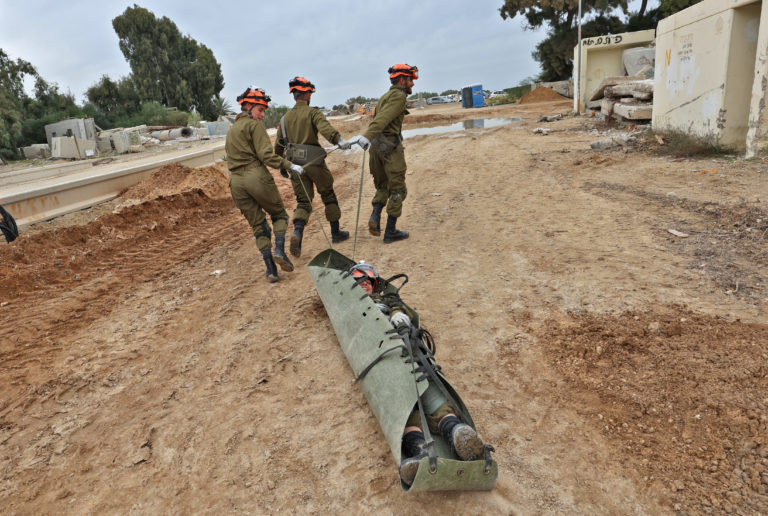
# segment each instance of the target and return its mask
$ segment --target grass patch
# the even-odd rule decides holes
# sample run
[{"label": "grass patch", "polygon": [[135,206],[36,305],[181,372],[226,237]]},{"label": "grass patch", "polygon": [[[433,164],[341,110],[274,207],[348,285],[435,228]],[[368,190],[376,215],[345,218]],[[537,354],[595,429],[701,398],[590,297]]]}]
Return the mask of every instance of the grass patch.
[{"label": "grass patch", "polygon": [[651,141],[651,143],[656,143],[655,150],[658,154],[679,157],[705,157],[734,155],[735,151],[732,147],[725,146],[717,143],[715,138],[711,136],[703,137],[687,133],[677,130],[671,130],[660,132],[653,132],[649,131],[645,133],[645,137]]}]

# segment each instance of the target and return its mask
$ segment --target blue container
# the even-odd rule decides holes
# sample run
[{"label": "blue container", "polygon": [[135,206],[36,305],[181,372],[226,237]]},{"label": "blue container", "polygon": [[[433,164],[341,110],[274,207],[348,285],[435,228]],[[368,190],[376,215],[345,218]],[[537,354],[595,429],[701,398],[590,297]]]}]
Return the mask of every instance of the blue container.
[{"label": "blue container", "polygon": [[462,88],[462,104],[463,108],[482,107],[485,105],[482,84],[475,84]]}]

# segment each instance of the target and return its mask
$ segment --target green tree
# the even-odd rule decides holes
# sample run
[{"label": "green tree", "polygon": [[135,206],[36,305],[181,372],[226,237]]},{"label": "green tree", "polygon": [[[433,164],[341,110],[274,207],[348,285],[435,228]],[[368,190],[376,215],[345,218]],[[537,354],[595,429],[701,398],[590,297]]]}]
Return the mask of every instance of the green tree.
[{"label": "green tree", "polygon": [[213,100],[214,110],[214,117],[222,116],[234,114],[231,103],[227,100],[219,95],[216,95]]},{"label": "green tree", "polygon": [[21,59],[13,60],[0,48],[0,157],[11,159],[17,157],[17,148],[22,145],[23,137],[23,122],[25,118],[25,101],[29,98],[24,91],[24,79],[26,75],[37,76],[35,68],[28,62]]},{"label": "green tree", "polygon": [[25,145],[46,141],[45,130],[45,125],[57,122],[67,118],[82,117],[83,113],[81,108],[76,104],[74,96],[71,92],[64,93],[60,92],[58,84],[45,81],[42,77],[37,76],[34,88],[34,98],[26,98],[25,103],[25,118],[22,129],[23,141]]},{"label": "green tree", "polygon": [[140,111],[141,105],[136,89],[131,77],[125,77],[116,82],[104,74],[97,82],[86,90],[86,96],[88,100],[88,106],[94,114],[95,122],[102,128],[111,128],[116,126],[116,119]]},{"label": "green tree", "polygon": [[290,109],[288,106],[270,106],[266,113],[265,117],[262,121],[266,129],[277,127],[279,123],[280,118]]},{"label": "green tree", "polygon": [[449,89],[447,90],[446,90],[439,94],[442,96],[445,95],[451,95],[458,94],[459,92],[458,90],[454,89]]},{"label": "green tree", "polygon": [[347,105],[354,104],[364,104],[370,102],[378,102],[378,98],[372,98],[361,96],[356,96],[358,97],[348,98],[346,102]]},{"label": "green tree", "polygon": [[186,111],[195,106],[205,118],[214,116],[213,98],[223,89],[224,83],[220,65],[209,48],[196,42],[192,37],[182,35],[175,23],[166,17],[158,18],[151,12],[134,4],[111,21],[119,39],[119,46],[132,70],[131,78],[140,101],[154,101]]}]

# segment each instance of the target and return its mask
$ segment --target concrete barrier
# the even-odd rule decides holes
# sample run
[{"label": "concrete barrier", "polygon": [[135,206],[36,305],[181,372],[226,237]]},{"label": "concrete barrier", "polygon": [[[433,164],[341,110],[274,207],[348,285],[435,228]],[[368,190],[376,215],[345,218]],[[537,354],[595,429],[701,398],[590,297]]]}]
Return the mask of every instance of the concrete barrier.
[{"label": "concrete barrier", "polygon": [[198,167],[212,164],[225,157],[224,142],[215,142],[200,147],[143,158],[127,163],[112,163],[96,168],[91,166],[89,162],[81,163],[79,169],[51,176],[51,170],[47,171],[49,175],[42,174],[38,179],[0,187],[0,202],[15,218],[20,228],[39,221],[46,220],[71,212],[86,208],[111,199],[157,170],[170,163],[177,163],[190,167]]}]

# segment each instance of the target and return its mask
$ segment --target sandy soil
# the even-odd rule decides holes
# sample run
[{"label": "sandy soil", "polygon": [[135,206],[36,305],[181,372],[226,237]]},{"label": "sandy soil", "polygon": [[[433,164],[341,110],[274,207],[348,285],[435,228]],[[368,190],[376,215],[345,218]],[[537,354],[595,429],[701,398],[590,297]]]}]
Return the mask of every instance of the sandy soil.
[{"label": "sandy soil", "polygon": [[[521,117],[523,122],[500,127],[415,137],[406,141],[409,191],[400,225],[413,233],[409,240],[389,245],[361,231],[354,257],[376,263],[385,276],[405,271],[412,279],[402,293],[436,338],[440,363],[470,409],[484,439],[495,446],[501,476],[494,492],[402,494],[388,446],[347,364],[304,265],[327,245],[316,219],[310,220],[297,270],[270,285],[248,226],[228,197],[224,165],[195,170],[168,167],[113,202],[33,227],[13,244],[0,246],[0,491],[4,513],[237,514],[295,513],[456,514],[768,514],[768,285],[768,192],[765,163],[728,158],[683,160],[662,156],[653,138],[607,151],[590,150],[590,142],[620,133],[591,119],[567,117],[551,123],[537,122],[542,116],[568,112],[571,105],[561,101],[469,110],[451,104],[415,111],[406,120],[410,127],[469,118]],[[331,153],[345,228],[354,231],[362,153]],[[361,226],[365,225],[373,188],[365,172]],[[337,124],[346,137],[358,133],[365,120]],[[275,174],[290,208],[295,205],[288,181]],[[351,256],[353,239],[337,247]],[[538,126],[553,130],[545,135],[532,133]]]}]

